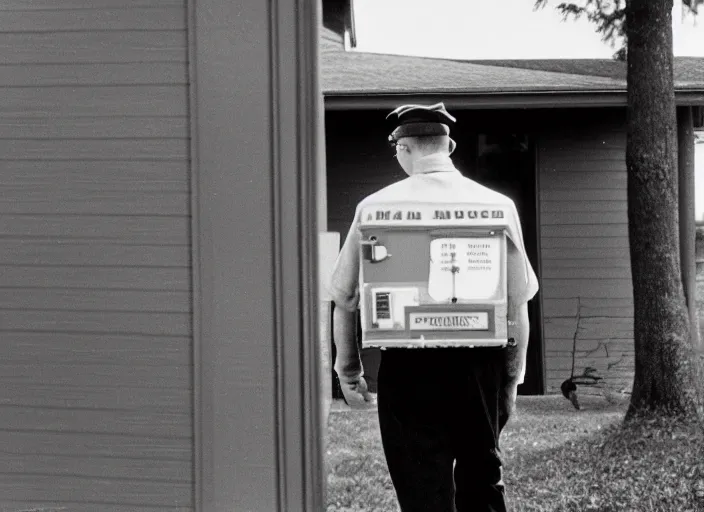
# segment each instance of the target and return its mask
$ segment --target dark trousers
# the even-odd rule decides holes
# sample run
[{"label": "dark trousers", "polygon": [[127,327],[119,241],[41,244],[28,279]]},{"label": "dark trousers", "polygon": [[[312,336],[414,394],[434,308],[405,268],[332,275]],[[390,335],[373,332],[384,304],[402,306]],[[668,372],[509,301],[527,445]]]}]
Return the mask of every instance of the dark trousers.
[{"label": "dark trousers", "polygon": [[382,442],[390,474],[402,512],[506,512],[498,438],[506,420],[501,390],[505,373],[505,349],[483,348],[439,348],[435,349],[393,349],[383,351],[378,376],[378,410]]}]

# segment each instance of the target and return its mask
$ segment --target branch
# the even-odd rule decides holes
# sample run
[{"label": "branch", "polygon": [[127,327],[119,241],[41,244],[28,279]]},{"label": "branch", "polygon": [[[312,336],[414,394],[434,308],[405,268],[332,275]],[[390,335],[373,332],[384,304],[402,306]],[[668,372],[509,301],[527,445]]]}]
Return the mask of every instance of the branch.
[{"label": "branch", "polygon": [[576,324],[575,331],[573,337],[572,363],[571,375],[570,379],[574,377],[575,364],[577,339],[580,327],[581,313],[581,299],[579,296],[577,297],[578,305],[576,320]]},{"label": "branch", "polygon": [[608,349],[608,343],[614,340],[614,338],[608,338],[604,339],[597,340],[598,344],[596,348],[586,352],[584,357],[587,358],[598,352],[602,348],[604,349],[607,358],[610,357]]},{"label": "branch", "polygon": [[[602,41],[609,43],[613,47],[621,39],[621,46],[613,57],[618,60],[625,60],[625,41],[626,0],[582,0],[578,2],[562,2],[555,7],[563,15],[563,21],[572,18],[576,20],[583,16],[596,26],[596,30],[602,37]],[[544,8],[548,4],[548,0],[535,0],[534,6],[535,10]],[[690,1],[704,3],[704,0],[692,0]]]},{"label": "branch", "polygon": [[683,5],[687,7],[690,11],[696,15],[698,14],[698,6],[704,4],[704,0],[682,0]]},{"label": "branch", "polygon": [[622,353],[620,357],[617,361],[613,362],[607,364],[607,371],[608,371],[617,366],[625,359],[625,354]]},{"label": "branch", "polygon": [[[582,0],[578,2],[562,2],[555,7],[563,16],[563,21],[569,18],[578,19],[584,15],[591,22],[596,25],[597,32],[601,34],[603,41],[614,45],[619,38],[625,38],[625,28],[627,0]],[[699,6],[704,4],[704,0],[682,0],[683,6],[693,14],[697,16]],[[543,9],[548,5],[548,0],[534,0],[534,10]],[[625,60],[625,43],[614,56],[619,60]]]}]

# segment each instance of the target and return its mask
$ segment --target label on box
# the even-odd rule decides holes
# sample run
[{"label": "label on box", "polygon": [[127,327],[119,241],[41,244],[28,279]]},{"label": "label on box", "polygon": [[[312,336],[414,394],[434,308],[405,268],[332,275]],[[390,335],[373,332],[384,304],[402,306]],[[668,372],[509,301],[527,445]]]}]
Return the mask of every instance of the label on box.
[{"label": "label on box", "polygon": [[487,312],[411,312],[409,315],[409,330],[489,330],[489,316]]},{"label": "label on box", "polygon": [[501,259],[499,238],[494,237],[474,237],[470,238],[441,238],[430,241],[430,265],[428,291],[431,297],[437,301],[446,301],[452,298],[472,300],[483,300],[492,298],[497,293],[500,280],[500,269]]}]

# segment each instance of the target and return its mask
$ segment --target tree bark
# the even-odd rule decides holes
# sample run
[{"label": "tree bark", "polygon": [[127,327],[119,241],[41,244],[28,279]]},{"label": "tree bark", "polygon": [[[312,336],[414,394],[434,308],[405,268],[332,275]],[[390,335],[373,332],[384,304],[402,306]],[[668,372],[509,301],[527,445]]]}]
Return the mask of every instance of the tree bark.
[{"label": "tree bark", "polygon": [[689,316],[682,285],[679,246],[676,116],[673,75],[672,18],[673,0],[629,0],[626,15],[626,28],[628,51],[628,126],[626,158],[628,171],[628,216],[634,304],[635,373],[631,405],[625,419],[630,419],[639,412],[649,410],[685,416],[695,415],[700,411],[698,390],[697,363],[691,342]]}]

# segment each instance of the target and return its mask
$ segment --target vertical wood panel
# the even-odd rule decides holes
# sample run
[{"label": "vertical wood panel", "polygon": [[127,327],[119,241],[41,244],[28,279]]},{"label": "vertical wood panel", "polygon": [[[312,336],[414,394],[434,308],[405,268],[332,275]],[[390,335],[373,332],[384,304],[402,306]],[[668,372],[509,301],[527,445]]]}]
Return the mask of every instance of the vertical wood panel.
[{"label": "vertical wood panel", "polygon": [[[196,401],[196,428],[198,439],[196,450],[196,503],[198,511],[277,509],[278,481],[275,422],[275,387],[273,347],[274,330],[272,256],[272,122],[271,102],[272,80],[269,9],[272,4],[247,0],[239,2],[205,0],[191,4],[193,18],[189,38],[195,42],[191,56],[192,92],[193,173],[196,190],[193,231],[195,287],[195,314],[197,318]],[[248,130],[242,130],[232,119],[247,119]]]},{"label": "vertical wood panel", "polygon": [[[317,2],[280,0],[274,2],[206,0],[194,4],[192,72],[196,72],[192,98],[194,183],[198,191],[193,220],[194,247],[197,401],[196,502],[198,511],[243,510],[322,510],[321,496],[322,475],[315,462],[320,458],[320,430],[314,344],[317,340],[310,279],[314,270],[315,236],[314,178],[316,171],[317,91]],[[232,120],[246,119],[247,129]]]}]

